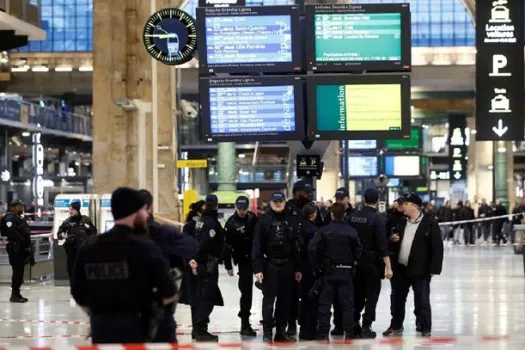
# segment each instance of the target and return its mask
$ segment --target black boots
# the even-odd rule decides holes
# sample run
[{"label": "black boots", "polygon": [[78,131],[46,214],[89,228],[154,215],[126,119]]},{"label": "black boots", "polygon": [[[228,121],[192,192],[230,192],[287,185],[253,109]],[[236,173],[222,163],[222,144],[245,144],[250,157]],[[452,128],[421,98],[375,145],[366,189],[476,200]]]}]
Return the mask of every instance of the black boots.
[{"label": "black boots", "polygon": [[287,331],[287,335],[290,337],[295,337],[297,334],[297,326],[295,322],[291,323],[289,323],[288,326]]},{"label": "black boots", "polygon": [[272,330],[273,329],[264,329],[263,332],[263,341],[267,343],[272,343],[273,340],[272,335],[273,337]]},{"label": "black boots", "polygon": [[28,299],[23,297],[20,293],[20,291],[12,291],[11,297],[10,298],[10,302],[15,303],[25,303],[29,300]]},{"label": "black boots", "polygon": [[363,339],[375,339],[377,335],[376,332],[372,331],[372,329],[368,326],[363,326],[363,327],[359,335]]},{"label": "black boots", "polygon": [[294,342],[297,340],[289,336],[285,330],[285,327],[279,326],[278,325],[274,339],[275,342]]},{"label": "black boots", "polygon": [[218,342],[219,338],[218,336],[211,334],[208,332],[206,327],[198,327],[194,330],[195,340],[197,342]]},{"label": "black boots", "polygon": [[241,322],[241,328],[240,332],[241,336],[255,337],[257,334],[253,329],[250,324],[250,323],[249,319],[243,319]]}]

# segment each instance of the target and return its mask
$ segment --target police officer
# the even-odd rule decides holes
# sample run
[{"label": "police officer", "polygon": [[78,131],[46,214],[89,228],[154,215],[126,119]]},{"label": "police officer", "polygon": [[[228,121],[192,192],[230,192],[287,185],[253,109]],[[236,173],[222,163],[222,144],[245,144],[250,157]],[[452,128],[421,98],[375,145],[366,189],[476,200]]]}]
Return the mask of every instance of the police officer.
[{"label": "police officer", "polygon": [[291,296],[290,291],[295,283],[300,282],[301,278],[299,252],[296,232],[289,222],[285,209],[285,197],[283,193],[277,192],[272,194],[269,211],[261,216],[256,226],[252,253],[255,276],[258,282],[262,282],[263,296],[263,321],[264,341],[271,342],[274,317],[274,305],[275,301],[275,318],[276,328],[275,341],[294,341],[285,332],[285,326],[289,315],[291,303]]},{"label": "police officer", "polygon": [[197,287],[192,296],[192,300],[194,331],[195,340],[199,342],[204,341],[218,341],[218,336],[213,335],[208,332],[209,317],[215,305],[222,306],[224,305],[221,292],[218,285],[219,275],[218,265],[223,255],[223,246],[225,238],[225,233],[218,219],[218,199],[216,195],[210,194],[205,198],[205,208],[202,219],[203,223],[202,230],[196,233],[196,237],[199,244],[199,250],[195,258],[190,263],[194,272],[198,276]]},{"label": "police officer", "polygon": [[[365,207],[353,213],[350,218],[350,224],[357,230],[362,248],[363,252],[357,267],[356,275],[354,280],[355,308],[355,320],[356,322],[355,335],[367,339],[376,338],[376,332],[372,331],[371,326],[376,317],[376,308],[381,289],[381,281],[384,275],[389,279],[392,277],[392,270],[389,256],[386,229],[386,222],[383,216],[379,215],[375,207],[377,204],[379,197],[377,190],[370,188],[365,191],[364,196]],[[362,327],[360,329],[361,315],[364,308]]]},{"label": "police officer", "polygon": [[70,282],[72,278],[74,264],[76,260],[78,252],[82,244],[84,244],[89,236],[97,234],[97,230],[89,217],[81,214],[81,201],[72,201],[69,209],[70,215],[60,226],[57,233],[58,239],[65,239],[64,246],[67,258],[66,265],[67,263],[67,270]]},{"label": "police officer", "polygon": [[111,209],[116,225],[105,234],[92,237],[80,249],[74,270],[71,291],[76,302],[90,317],[92,343],[140,343],[153,340],[156,331],[147,326],[152,315],[151,304],[157,301],[163,305],[173,305],[176,299],[176,287],[167,262],[159,248],[149,239],[140,235],[147,232],[147,221],[146,201],[139,191],[128,188],[119,188],[113,192],[111,199]]},{"label": "police officer", "polygon": [[252,212],[248,210],[249,204],[249,199],[244,196],[240,196],[235,200],[236,211],[228,220],[225,225],[226,237],[225,255],[224,264],[227,271],[230,276],[234,276],[232,261],[238,266],[238,273],[239,277],[238,286],[241,293],[240,304],[240,311],[238,315],[241,319],[241,327],[240,334],[244,336],[256,336],[256,332],[251,327],[249,318],[251,313],[253,290],[252,244],[257,218]]},{"label": "police officer", "polygon": [[[345,206],[340,203],[336,203],[331,207],[332,223],[320,229],[309,243],[309,256],[311,265],[317,267],[322,265],[324,271],[323,284],[319,298],[318,319],[319,332],[318,339],[327,342],[330,329],[330,310],[333,303],[335,289],[339,297],[339,304],[342,309],[343,327],[346,339],[354,338],[354,315],[353,272],[362,254],[357,232],[349,224],[344,221],[345,213]],[[315,267],[313,271],[320,270]]]},{"label": "police officer", "polygon": [[[308,182],[304,180],[300,180],[295,183],[293,187],[293,194],[294,198],[289,200],[286,204],[286,212],[288,217],[288,221],[295,231],[297,236],[300,241],[299,244],[302,245],[301,227],[303,219],[303,209],[305,205],[312,202],[312,185]],[[292,296],[290,313],[288,319],[288,335],[292,337],[296,336],[297,332],[297,325],[299,306],[299,283],[294,283],[292,287]],[[319,226],[323,224],[323,219],[319,209],[316,206],[317,210],[316,222]]]},{"label": "police officer", "polygon": [[[354,210],[350,202],[350,196],[349,192],[346,188],[342,187],[336,190],[335,196],[336,203],[340,203],[344,205],[345,209],[345,216],[344,220],[347,222],[350,222],[350,217]],[[336,290],[334,296],[334,328],[331,333],[331,335],[336,336],[343,336],[344,332],[342,325],[342,319],[341,308],[338,303],[339,298]],[[331,219],[331,215],[325,218],[325,224],[330,223]]]},{"label": "police officer", "polygon": [[[188,260],[195,256],[198,250],[198,245],[195,239],[189,235],[182,234],[176,227],[169,225],[161,224],[155,220],[153,213],[153,195],[148,191],[143,189],[139,191],[144,197],[146,202],[146,206],[149,216],[147,220],[149,236],[159,247],[168,261],[173,275],[178,287],[182,276],[182,272],[184,268],[184,260]],[[165,307],[163,316],[158,325],[158,330],[153,342],[166,343],[177,343],[176,332],[176,323],[173,316],[173,307]]]},{"label": "police officer", "polygon": [[10,264],[13,272],[11,285],[12,291],[10,302],[17,303],[24,303],[29,301],[20,294],[20,289],[24,279],[24,268],[31,256],[31,247],[30,228],[25,218],[22,216],[24,209],[23,203],[18,199],[9,204],[9,211],[2,219],[0,224],[3,237],[7,237],[8,242],[6,248],[8,255]]}]

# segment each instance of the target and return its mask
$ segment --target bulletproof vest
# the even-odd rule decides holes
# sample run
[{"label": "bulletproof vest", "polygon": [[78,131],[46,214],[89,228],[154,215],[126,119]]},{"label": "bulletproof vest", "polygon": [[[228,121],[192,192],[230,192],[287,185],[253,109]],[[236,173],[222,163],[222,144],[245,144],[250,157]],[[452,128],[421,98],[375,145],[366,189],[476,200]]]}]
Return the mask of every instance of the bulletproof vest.
[{"label": "bulletproof vest", "polygon": [[290,258],[292,254],[293,246],[293,241],[292,229],[286,221],[273,221],[270,227],[269,235],[266,250],[268,258],[283,259]]},{"label": "bulletproof vest", "polygon": [[354,259],[351,244],[352,246],[351,235],[342,235],[337,233],[333,231],[329,231],[323,234],[324,244],[324,256],[325,260],[329,260],[331,265],[353,265]]},{"label": "bulletproof vest", "polygon": [[87,239],[89,235],[88,229],[86,228],[84,219],[79,219],[81,220],[77,222],[71,221],[67,233],[68,235],[66,239],[65,244],[70,245],[80,245],[84,243]]},{"label": "bulletproof vest", "polygon": [[374,237],[374,228],[373,221],[367,217],[358,215],[361,213],[358,213],[350,217],[350,222],[353,227],[357,230],[360,242],[363,248],[367,250],[375,250]]}]

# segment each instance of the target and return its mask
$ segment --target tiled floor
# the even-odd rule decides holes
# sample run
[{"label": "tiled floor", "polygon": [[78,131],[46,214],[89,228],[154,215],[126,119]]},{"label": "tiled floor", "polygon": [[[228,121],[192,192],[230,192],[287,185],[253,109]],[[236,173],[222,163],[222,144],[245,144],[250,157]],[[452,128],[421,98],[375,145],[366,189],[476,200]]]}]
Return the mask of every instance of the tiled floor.
[{"label": "tiled floor", "polygon": [[[403,344],[381,344],[382,339],[378,338],[374,343],[356,343],[351,347],[358,349],[431,349],[444,347],[462,349],[525,349],[525,282],[522,257],[513,254],[510,248],[452,247],[447,249],[443,275],[432,280],[432,293],[434,336],[439,337],[432,343],[420,344],[423,340],[415,337],[414,315],[408,311],[405,324],[406,334]],[[70,305],[68,288],[54,287],[50,284],[24,286],[23,294],[31,301],[22,305],[8,303],[10,289],[6,286],[0,286],[0,346],[11,345],[46,345],[61,349],[67,345],[90,343],[84,338],[88,331],[87,319],[78,308]],[[217,308],[212,315],[211,330],[220,333],[221,343],[237,343],[241,339],[236,333],[239,326],[237,315],[238,295],[237,280],[222,274],[220,283],[227,307]],[[378,320],[374,327],[379,333],[389,326],[389,301],[390,285],[383,281],[383,288],[378,308]],[[179,332],[188,332],[189,314],[186,306],[180,305],[177,311],[177,319],[180,325]],[[256,289],[253,311],[252,323],[258,326],[260,315],[261,293]],[[242,344],[242,348],[263,348],[260,335],[256,340]],[[305,349],[329,348],[328,346],[312,343],[300,343],[295,347]],[[191,338],[187,334],[179,336],[179,343],[191,343]],[[508,336],[505,340],[490,338],[481,339],[485,336]],[[411,295],[407,304],[412,308],[413,303]],[[335,344],[329,347],[342,348]]]}]

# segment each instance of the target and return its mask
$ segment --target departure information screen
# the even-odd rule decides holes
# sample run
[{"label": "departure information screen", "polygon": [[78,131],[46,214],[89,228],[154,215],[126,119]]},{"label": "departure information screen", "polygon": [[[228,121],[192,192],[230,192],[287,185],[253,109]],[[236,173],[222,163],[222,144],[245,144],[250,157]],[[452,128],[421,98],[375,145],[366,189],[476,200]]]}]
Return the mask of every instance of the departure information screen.
[{"label": "departure information screen", "polygon": [[349,171],[349,177],[374,177],[379,175],[378,167],[378,160],[377,156],[351,156],[348,161]]},{"label": "departure information screen", "polygon": [[420,176],[421,161],[419,156],[385,156],[385,165],[384,169],[387,176],[401,177],[406,176],[411,177],[416,176]]},{"label": "departure information screen", "polygon": [[350,140],[346,141],[348,144],[348,149],[353,150],[361,150],[376,149],[377,147],[377,141],[375,140]]},{"label": "departure information screen", "polygon": [[412,150],[418,150],[421,146],[421,138],[420,140],[421,129],[414,126],[411,130],[410,137],[402,139],[389,139],[385,140],[384,144],[386,149],[391,150],[405,151]]},{"label": "departure information screen", "polygon": [[206,138],[219,139],[244,137],[252,141],[258,141],[260,137],[289,137],[293,140],[300,131],[304,135],[303,124],[300,120],[302,116],[302,98],[302,93],[299,89],[300,81],[292,78],[228,78],[218,79],[201,80],[201,114],[207,130]]},{"label": "departure information screen", "polygon": [[402,126],[401,88],[399,84],[358,84],[354,85],[316,85],[316,95],[317,131],[384,131],[401,130]]},{"label": "departure information screen", "polygon": [[315,61],[320,62],[383,61],[400,61],[402,53],[402,40],[401,13],[378,13],[360,14],[319,14],[314,16],[315,34]]},{"label": "departure information screen", "polygon": [[292,56],[291,16],[276,16],[239,16],[209,17],[205,18],[206,26],[206,45],[208,64],[250,63],[259,62],[292,62]]},{"label": "departure information screen", "polygon": [[294,72],[302,70],[302,61],[300,57],[300,49],[299,11],[297,6],[265,6],[257,7],[198,8],[197,12],[199,43],[199,63],[202,73],[227,73],[238,74],[254,72]]}]

